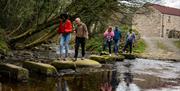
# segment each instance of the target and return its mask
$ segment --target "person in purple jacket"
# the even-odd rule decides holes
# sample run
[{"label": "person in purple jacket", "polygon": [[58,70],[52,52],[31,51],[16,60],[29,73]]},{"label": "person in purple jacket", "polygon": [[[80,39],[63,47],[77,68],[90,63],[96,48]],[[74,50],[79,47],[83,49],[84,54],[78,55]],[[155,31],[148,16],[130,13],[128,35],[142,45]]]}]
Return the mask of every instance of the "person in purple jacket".
[{"label": "person in purple jacket", "polygon": [[125,45],[123,49],[123,53],[125,53],[125,52],[129,45],[130,50],[129,48],[129,50],[131,55],[132,51],[132,47],[135,40],[135,33],[131,31],[133,30],[131,29],[130,29],[126,36],[126,41]]}]

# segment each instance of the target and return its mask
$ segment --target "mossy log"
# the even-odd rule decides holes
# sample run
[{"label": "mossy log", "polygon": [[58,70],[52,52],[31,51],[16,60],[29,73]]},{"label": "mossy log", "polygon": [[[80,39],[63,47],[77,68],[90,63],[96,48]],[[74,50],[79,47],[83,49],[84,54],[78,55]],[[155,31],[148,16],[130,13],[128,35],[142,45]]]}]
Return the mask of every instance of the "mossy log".
[{"label": "mossy log", "polygon": [[126,59],[136,59],[136,55],[132,54],[122,54],[125,58]]},{"label": "mossy log", "polygon": [[0,74],[5,77],[9,77],[13,79],[18,81],[27,80],[29,77],[29,71],[26,69],[15,65],[9,64],[0,63]]},{"label": "mossy log", "polygon": [[87,59],[83,59],[85,60],[78,59],[78,60],[74,62],[70,59],[67,61],[62,61],[56,60],[50,64],[54,66],[58,69],[75,69],[75,67],[101,67],[102,65],[98,62],[93,60]]},{"label": "mossy log", "polygon": [[118,61],[123,61],[125,57],[122,55],[117,55],[119,56],[113,55],[112,56],[106,55],[101,55],[103,56],[96,55],[92,55],[91,54],[90,59],[95,60],[101,63],[109,62]]},{"label": "mossy log", "polygon": [[57,72],[56,68],[54,66],[47,64],[43,63],[39,63],[30,61],[26,61],[23,63],[23,67],[26,68],[32,73],[42,74],[47,76],[51,76],[56,74]]}]

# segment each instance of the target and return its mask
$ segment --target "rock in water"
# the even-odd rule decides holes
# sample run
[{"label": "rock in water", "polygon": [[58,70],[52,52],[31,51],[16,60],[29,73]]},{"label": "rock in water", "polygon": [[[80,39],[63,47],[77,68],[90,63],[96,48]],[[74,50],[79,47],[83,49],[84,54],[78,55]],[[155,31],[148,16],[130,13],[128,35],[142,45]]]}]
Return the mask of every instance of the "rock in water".
[{"label": "rock in water", "polygon": [[0,63],[0,70],[1,68],[0,72],[3,77],[9,77],[18,81],[25,80],[27,80],[29,77],[29,71],[26,69],[12,64],[8,64]]},{"label": "rock in water", "polygon": [[29,61],[27,61],[23,63],[23,67],[28,69],[30,72],[40,74],[45,74],[47,76],[51,76],[57,74],[57,71],[55,67],[51,65],[42,63],[35,62]]}]

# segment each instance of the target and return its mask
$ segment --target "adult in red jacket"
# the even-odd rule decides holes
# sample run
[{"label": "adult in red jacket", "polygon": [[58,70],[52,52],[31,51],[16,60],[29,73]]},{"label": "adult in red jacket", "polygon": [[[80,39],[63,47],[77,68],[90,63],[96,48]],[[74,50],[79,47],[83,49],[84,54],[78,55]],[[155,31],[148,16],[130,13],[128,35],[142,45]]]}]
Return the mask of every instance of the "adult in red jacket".
[{"label": "adult in red jacket", "polygon": [[59,33],[60,37],[60,59],[62,56],[63,52],[63,48],[65,48],[65,57],[62,59],[66,60],[65,59],[68,55],[69,46],[69,42],[71,37],[70,33],[72,32],[72,24],[70,20],[68,18],[68,14],[61,14],[60,17],[60,21],[59,28],[57,32]]}]

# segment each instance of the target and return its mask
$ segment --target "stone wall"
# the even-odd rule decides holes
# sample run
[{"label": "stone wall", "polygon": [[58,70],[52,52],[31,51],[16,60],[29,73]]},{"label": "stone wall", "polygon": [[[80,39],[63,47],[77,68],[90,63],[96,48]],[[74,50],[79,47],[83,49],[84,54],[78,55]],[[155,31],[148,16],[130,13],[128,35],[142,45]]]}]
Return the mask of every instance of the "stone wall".
[{"label": "stone wall", "polygon": [[180,36],[179,37],[180,25],[180,16],[169,15],[163,14],[157,10],[152,7],[148,7],[150,8],[152,12],[141,14],[135,14],[133,18],[133,24],[132,28],[138,30],[140,32],[141,36],[154,37],[167,37],[172,35],[176,37],[172,37],[175,38],[179,38]]},{"label": "stone wall", "polygon": [[160,35],[161,25],[162,27],[161,22],[161,13],[159,11],[155,10],[153,10],[153,11],[146,14],[135,14],[133,20],[133,29],[135,29],[139,31],[141,35],[141,36],[154,37],[159,37]]},{"label": "stone wall", "polygon": [[180,16],[178,16],[168,15],[164,14],[164,34],[165,36],[163,37],[176,38],[180,38],[180,34],[179,36],[180,30]]}]

